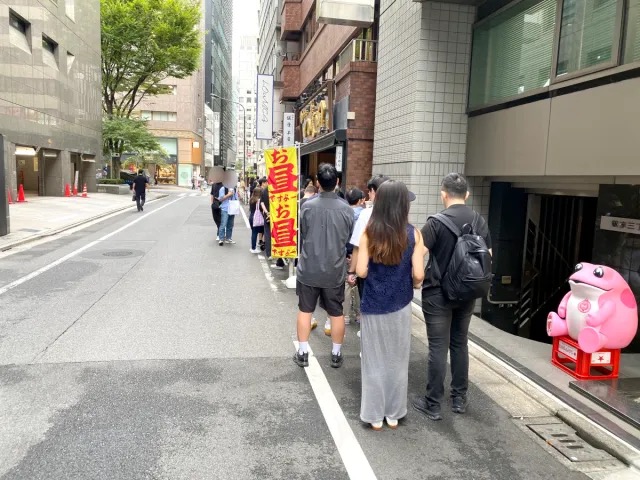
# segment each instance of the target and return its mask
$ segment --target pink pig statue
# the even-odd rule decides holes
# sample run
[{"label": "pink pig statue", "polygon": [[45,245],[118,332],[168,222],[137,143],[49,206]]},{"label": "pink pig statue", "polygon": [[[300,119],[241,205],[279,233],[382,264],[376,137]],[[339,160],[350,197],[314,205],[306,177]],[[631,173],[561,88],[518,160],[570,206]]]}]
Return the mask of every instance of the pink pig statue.
[{"label": "pink pig statue", "polygon": [[627,283],[617,271],[609,267],[593,265],[588,263],[582,263],[577,265],[569,280],[570,290],[561,301],[557,313],[551,312],[547,320],[547,334],[552,337],[567,335],[578,341],[581,350],[587,353],[593,353],[603,348],[618,349],[628,346],[635,336],[638,328],[637,302]]}]

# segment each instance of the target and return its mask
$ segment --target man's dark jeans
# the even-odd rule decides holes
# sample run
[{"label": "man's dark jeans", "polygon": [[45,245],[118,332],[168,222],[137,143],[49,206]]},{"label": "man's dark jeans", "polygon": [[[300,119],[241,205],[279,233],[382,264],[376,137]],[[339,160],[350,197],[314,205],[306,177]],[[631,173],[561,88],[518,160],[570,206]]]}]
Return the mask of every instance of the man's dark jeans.
[{"label": "man's dark jeans", "polygon": [[219,208],[217,209],[213,208],[213,204],[211,208],[212,210],[212,214],[215,225],[216,224],[217,230],[217,234],[218,236],[219,232],[221,221],[221,209]]},{"label": "man's dark jeans", "polygon": [[146,200],[146,192],[144,192],[140,193],[136,192],[136,202],[138,211],[140,211],[144,205]]},{"label": "man's dark jeans", "polygon": [[429,347],[426,397],[429,407],[438,409],[444,398],[444,384],[446,375],[447,359],[447,352],[450,351],[452,379],[450,393],[451,397],[466,396],[468,388],[468,373],[469,367],[468,344],[468,332],[475,301],[453,304],[446,299],[441,291],[431,294],[423,293],[422,306],[426,324]]}]

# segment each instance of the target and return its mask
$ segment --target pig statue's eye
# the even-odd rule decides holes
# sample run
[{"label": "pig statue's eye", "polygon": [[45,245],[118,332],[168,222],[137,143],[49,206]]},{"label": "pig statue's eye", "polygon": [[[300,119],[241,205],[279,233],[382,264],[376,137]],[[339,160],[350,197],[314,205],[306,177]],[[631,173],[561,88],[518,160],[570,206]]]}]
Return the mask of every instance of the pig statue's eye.
[{"label": "pig statue's eye", "polygon": [[576,265],[574,271],[576,272],[580,271],[583,267],[584,266],[580,263]]},{"label": "pig statue's eye", "polygon": [[596,277],[601,278],[604,276],[604,271],[602,267],[597,267],[593,272]]}]

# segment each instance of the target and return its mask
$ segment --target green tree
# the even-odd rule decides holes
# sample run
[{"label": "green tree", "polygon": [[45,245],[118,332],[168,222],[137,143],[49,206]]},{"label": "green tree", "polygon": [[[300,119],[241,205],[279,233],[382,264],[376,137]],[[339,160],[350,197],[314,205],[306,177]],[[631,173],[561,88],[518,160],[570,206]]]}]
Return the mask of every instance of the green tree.
[{"label": "green tree", "polygon": [[202,39],[198,28],[201,18],[199,2],[195,0],[101,0],[101,10],[103,110],[107,116],[130,117],[143,98],[147,96],[168,93],[167,86],[159,83],[169,77],[184,78],[190,75],[198,68],[202,45]]},{"label": "green tree", "polygon": [[147,129],[145,121],[139,119],[113,116],[109,117],[107,116],[103,118],[103,153],[115,159],[112,171],[116,178],[119,178],[121,156],[125,152],[135,153],[139,155],[149,154],[152,152],[161,155],[165,153],[155,136]]}]

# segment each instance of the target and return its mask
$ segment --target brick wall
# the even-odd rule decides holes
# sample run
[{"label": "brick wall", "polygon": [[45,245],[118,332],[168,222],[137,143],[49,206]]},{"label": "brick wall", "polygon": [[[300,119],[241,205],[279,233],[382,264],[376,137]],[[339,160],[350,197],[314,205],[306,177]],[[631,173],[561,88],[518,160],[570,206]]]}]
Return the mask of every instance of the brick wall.
[{"label": "brick wall", "polygon": [[281,91],[280,100],[295,100],[299,95],[300,87],[299,89],[300,79],[300,61],[290,61],[284,60],[282,64],[280,75],[283,86]]},{"label": "brick wall", "polygon": [[302,7],[301,0],[284,0],[283,5],[281,23],[281,39],[283,39],[287,36],[287,32],[299,31],[301,30],[304,17],[302,17]]},{"label": "brick wall", "polygon": [[376,82],[377,64],[370,62],[352,62],[345,67],[336,79],[336,101],[349,96],[349,112],[355,113],[355,119],[348,121],[347,137],[348,141],[347,162],[347,187],[354,186],[364,190],[367,182],[371,176],[372,167],[375,114]]}]

